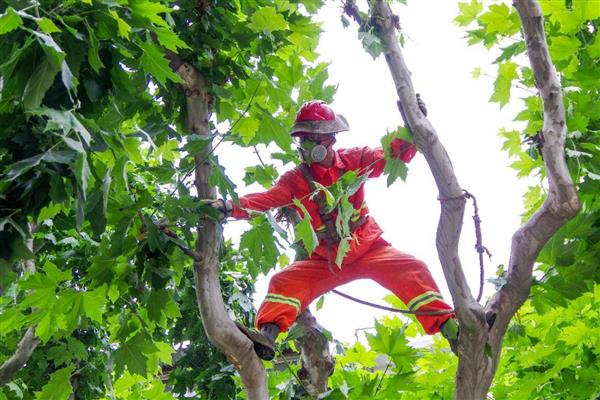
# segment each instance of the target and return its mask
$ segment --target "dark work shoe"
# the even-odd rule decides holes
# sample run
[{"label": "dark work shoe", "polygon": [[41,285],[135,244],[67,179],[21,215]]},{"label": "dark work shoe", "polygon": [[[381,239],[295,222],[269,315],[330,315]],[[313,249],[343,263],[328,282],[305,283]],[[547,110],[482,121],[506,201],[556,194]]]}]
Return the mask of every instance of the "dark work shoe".
[{"label": "dark work shoe", "polygon": [[451,349],[454,354],[458,356],[458,346],[459,326],[457,321],[455,318],[451,318],[446,321],[440,326],[440,331],[442,335],[449,343]]},{"label": "dark work shoe", "polygon": [[254,345],[254,349],[259,358],[268,361],[272,360],[275,356],[274,341],[271,341],[269,337],[262,333],[252,329],[246,327],[242,324],[238,322],[235,322],[238,329],[252,341]]}]

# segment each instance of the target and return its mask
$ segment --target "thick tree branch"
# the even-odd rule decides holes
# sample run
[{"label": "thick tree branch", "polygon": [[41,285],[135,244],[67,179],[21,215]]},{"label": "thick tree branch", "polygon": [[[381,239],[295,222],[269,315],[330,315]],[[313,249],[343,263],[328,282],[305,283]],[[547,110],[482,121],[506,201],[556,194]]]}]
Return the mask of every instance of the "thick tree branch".
[{"label": "thick tree branch", "polygon": [[[197,299],[205,331],[211,343],[228,358],[240,375],[249,400],[268,400],[268,391],[265,369],[254,350],[252,342],[241,333],[226,312],[219,280],[219,250],[222,233],[220,223],[204,217],[199,223],[194,264],[193,262]],[[184,61],[175,53],[167,52],[171,65],[185,82],[183,89],[186,96],[188,129],[194,134],[209,136],[210,103],[211,98],[204,79],[194,67]],[[209,183],[211,164],[205,158],[212,150],[212,146],[208,146],[200,153],[195,155],[195,183],[198,197],[204,199],[216,198],[216,191]]]},{"label": "thick tree branch", "polygon": [[462,226],[465,202],[462,190],[455,175],[450,160],[433,127],[418,107],[409,71],[404,61],[396,33],[397,19],[392,12],[386,0],[376,0],[373,19],[378,23],[386,61],[393,78],[399,99],[398,105],[404,121],[413,135],[415,143],[425,156],[431,170],[440,194],[441,206],[441,213],[438,226],[436,243],[439,257],[453,300],[458,319],[463,329],[477,330],[485,325],[482,307],[474,300],[464,274],[458,254],[458,244]]},{"label": "thick tree branch", "polygon": [[521,228],[513,236],[506,283],[494,296],[487,307],[498,316],[494,327],[495,350],[499,352],[502,338],[510,319],[527,298],[530,291],[534,263],[539,253],[548,240],[570,219],[576,215],[580,208],[580,204],[564,158],[564,145],[566,134],[566,122],[560,82],[550,57],[545,35],[543,15],[539,3],[534,0],[515,0],[514,5],[519,13],[522,22],[530,63],[535,75],[536,85],[543,100],[544,116],[542,135],[544,139],[542,153],[548,179],[549,189],[548,195],[543,204]]},{"label": "thick tree branch", "polygon": [[31,326],[26,332],[19,343],[13,355],[0,366],[0,386],[1,386],[9,382],[16,373],[23,368],[31,356],[33,352],[39,343],[39,339],[35,335],[35,326]]},{"label": "thick tree branch", "polygon": [[307,308],[304,312],[299,315],[296,323],[303,326],[303,335],[296,341],[301,349],[302,367],[299,372],[298,375],[311,396],[316,396],[327,391],[328,385],[328,379],[333,370],[335,364],[329,348],[329,341],[323,332],[324,330]]},{"label": "thick tree branch", "polygon": [[[0,386],[1,386],[9,382],[16,373],[24,367],[39,343],[39,339],[35,335],[36,325],[29,327],[19,342],[15,351],[12,356],[3,363],[0,367]],[[30,274],[35,273],[36,270],[34,260],[25,260],[22,264],[22,268],[25,273]],[[26,244],[30,251],[33,251],[33,239],[27,239]],[[35,232],[38,228],[35,226],[30,226],[31,232]]]}]

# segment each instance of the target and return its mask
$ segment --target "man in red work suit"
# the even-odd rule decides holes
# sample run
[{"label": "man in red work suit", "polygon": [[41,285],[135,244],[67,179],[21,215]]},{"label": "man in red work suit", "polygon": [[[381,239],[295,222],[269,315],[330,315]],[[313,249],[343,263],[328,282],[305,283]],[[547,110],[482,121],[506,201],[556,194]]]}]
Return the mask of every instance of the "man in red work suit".
[{"label": "man in red work suit", "polygon": [[[451,310],[450,306],[445,303],[426,265],[414,257],[395,249],[381,237],[382,230],[370,215],[364,199],[364,185],[360,187],[350,199],[355,211],[350,223],[353,239],[341,266],[335,266],[337,244],[326,231],[333,226],[327,219],[336,220],[336,211],[323,218],[316,201],[311,198],[310,178],[326,187],[332,184],[346,171],[357,170],[361,173],[369,173],[369,177],[376,177],[382,174],[385,164],[383,148],[356,148],[333,150],[337,132],[347,131],[349,127],[344,117],[336,114],[323,101],[311,101],[303,105],[298,113],[291,133],[297,141],[302,162],[306,167],[298,166],[284,174],[271,189],[265,192],[240,197],[240,207],[229,201],[225,204],[221,201],[220,208],[234,218],[250,218],[253,210],[261,212],[291,204],[297,198],[306,208],[311,218],[311,222],[320,239],[318,246],[308,259],[294,262],[271,278],[266,298],[258,310],[256,325],[260,331],[248,336],[254,341],[257,354],[264,359],[274,358],[273,344],[279,332],[284,332],[293,324],[297,317],[312,301],[336,287],[357,279],[371,278],[398,296],[410,310]],[[439,332],[444,324],[450,320],[456,329],[453,313],[439,315],[416,315],[427,334]],[[392,143],[392,155],[408,163],[417,151],[413,144],[397,139]]]}]

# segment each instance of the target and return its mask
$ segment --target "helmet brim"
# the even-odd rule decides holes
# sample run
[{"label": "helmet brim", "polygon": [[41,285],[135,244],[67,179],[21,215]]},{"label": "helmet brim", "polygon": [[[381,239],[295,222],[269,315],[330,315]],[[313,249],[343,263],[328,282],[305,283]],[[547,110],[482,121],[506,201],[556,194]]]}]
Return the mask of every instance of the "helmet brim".
[{"label": "helmet brim", "polygon": [[295,121],[291,134],[293,136],[300,136],[304,134],[334,134],[340,132],[349,130],[349,124],[344,116],[337,114],[335,120],[328,121],[324,120],[310,121]]}]

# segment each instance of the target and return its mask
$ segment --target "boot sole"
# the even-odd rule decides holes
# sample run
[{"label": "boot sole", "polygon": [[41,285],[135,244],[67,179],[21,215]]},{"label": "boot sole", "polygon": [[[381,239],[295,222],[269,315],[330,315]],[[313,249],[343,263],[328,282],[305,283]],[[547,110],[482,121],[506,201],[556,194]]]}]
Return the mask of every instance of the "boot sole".
[{"label": "boot sole", "polygon": [[246,327],[242,324],[236,321],[235,323],[239,330],[247,337],[252,341],[254,345],[254,349],[258,357],[264,360],[268,361],[272,360],[275,356],[275,352],[274,347],[268,340],[268,339],[259,332],[250,329]]}]

